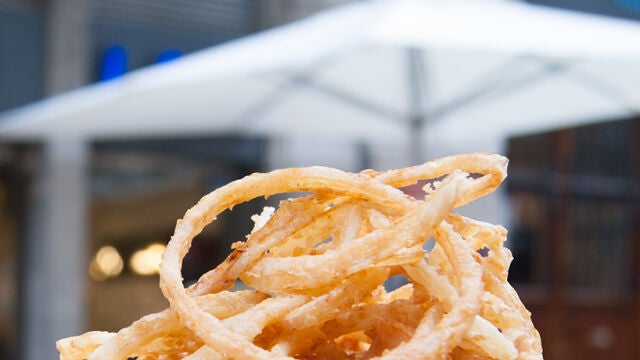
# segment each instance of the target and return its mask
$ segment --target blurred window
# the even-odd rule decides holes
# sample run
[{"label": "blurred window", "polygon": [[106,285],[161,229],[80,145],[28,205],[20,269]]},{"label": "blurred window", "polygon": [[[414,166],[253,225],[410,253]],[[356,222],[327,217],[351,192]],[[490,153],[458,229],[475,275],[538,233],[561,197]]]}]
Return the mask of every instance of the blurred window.
[{"label": "blurred window", "polygon": [[19,175],[16,168],[16,163],[12,151],[4,145],[0,150],[0,359],[17,359],[18,307],[19,285],[18,268],[19,264],[18,249],[18,199],[16,195],[19,191],[15,186],[19,186]]},{"label": "blurred window", "polygon": [[629,295],[633,288],[632,248],[630,238],[633,225],[633,212],[631,206],[625,201],[619,201],[607,199],[593,199],[582,197],[572,201],[569,211],[569,220],[571,236],[571,240],[568,245],[567,270],[567,283],[570,288],[579,291],[592,291],[620,296]]},{"label": "blurred window", "polygon": [[555,163],[552,143],[554,138],[546,134],[538,134],[511,139],[509,143],[509,176],[506,182],[511,195],[510,199],[513,209],[513,221],[509,233],[509,245],[514,256],[514,261],[510,270],[510,279],[512,283],[549,286],[551,264],[549,254],[552,247],[550,213],[549,183],[555,168]]},{"label": "blurred window", "polygon": [[44,15],[40,8],[34,5],[30,5],[28,1],[0,1],[0,111],[26,104],[39,99],[44,94]]},{"label": "blurred window", "polygon": [[514,257],[509,273],[510,282],[516,284],[549,285],[551,264],[548,254],[551,246],[549,234],[550,230],[547,211],[549,204],[546,196],[534,192],[518,191],[512,195],[511,199],[515,217],[514,221],[509,232],[509,246]]},{"label": "blurred window", "polygon": [[[636,118],[511,138],[509,142],[509,175],[507,182],[513,213],[513,220],[509,234],[509,246],[515,254],[509,277],[533,315],[533,320],[542,335],[546,359],[582,358],[599,359],[636,359],[640,354],[635,342],[640,330],[634,315],[640,307],[640,225],[640,122]],[[611,341],[601,347],[594,337],[602,331]]]},{"label": "blurred window", "polygon": [[[203,196],[218,187],[263,168],[264,141],[257,139],[228,137],[219,138],[159,139],[155,140],[98,142],[94,145],[91,161],[90,186],[90,204],[91,210],[89,267],[86,272],[89,283],[89,327],[112,331],[120,329],[145,314],[165,308],[167,304],[158,287],[158,270],[159,258],[174,229],[177,220]],[[223,213],[194,240],[183,264],[183,276],[186,285],[196,281],[201,274],[213,268],[229,254],[231,243],[242,240],[252,227],[250,216],[261,211],[265,199],[258,200],[234,207],[233,211]]]},{"label": "blurred window", "polygon": [[[512,138],[509,143],[510,175],[507,181],[514,210],[514,223],[509,236],[516,260],[513,282],[533,284],[545,283],[549,278],[549,271],[561,271],[560,278],[568,289],[575,291],[588,291],[608,295],[629,293],[634,288],[632,275],[632,233],[637,203],[635,175],[637,171],[634,165],[632,137],[634,133],[633,121],[619,121],[580,127],[570,130]],[[553,264],[549,261],[559,255],[553,253],[559,252],[564,259]]]}]

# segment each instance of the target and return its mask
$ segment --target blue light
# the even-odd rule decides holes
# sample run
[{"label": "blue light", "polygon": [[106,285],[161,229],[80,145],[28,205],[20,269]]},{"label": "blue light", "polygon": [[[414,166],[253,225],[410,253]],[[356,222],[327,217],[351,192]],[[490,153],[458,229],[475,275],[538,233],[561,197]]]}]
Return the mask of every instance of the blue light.
[{"label": "blue light", "polygon": [[102,60],[99,77],[99,81],[106,81],[117,78],[125,74],[127,70],[128,56],[126,49],[121,45],[112,45],[106,49],[103,55]]},{"label": "blue light", "polygon": [[182,52],[180,50],[174,49],[168,49],[163,51],[158,55],[156,59],[156,63],[163,63],[171,61],[176,59],[182,56]]}]

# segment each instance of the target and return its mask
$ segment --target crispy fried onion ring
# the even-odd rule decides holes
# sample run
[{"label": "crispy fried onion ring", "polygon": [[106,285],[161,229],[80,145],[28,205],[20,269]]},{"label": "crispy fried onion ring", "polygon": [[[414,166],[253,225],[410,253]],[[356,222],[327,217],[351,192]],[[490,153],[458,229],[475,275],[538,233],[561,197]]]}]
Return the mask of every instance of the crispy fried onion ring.
[{"label": "crispy fried onion ring", "polygon": [[[506,279],[512,255],[503,245],[507,235],[504,228],[453,214],[452,210],[494,191],[505,178],[507,159],[489,154],[469,154],[443,158],[412,167],[378,173],[370,170],[354,174],[323,167],[295,168],[251,175],[222,187],[205,196],[179,220],[162,259],[160,286],[171,308],[144,317],[116,333],[92,332],[61,340],[56,344],[63,360],[90,359],[247,359],[438,359],[452,358],[497,359],[542,359],[541,338],[530,320],[530,315]],[[282,201],[277,209],[254,217],[255,227],[245,242],[237,243],[228,258],[187,289],[182,285],[181,266],[193,238],[222,212],[242,202],[282,193],[303,193],[308,195]],[[413,199],[398,189],[427,179],[425,199]],[[388,291],[383,284],[395,275],[404,276],[408,284]],[[232,291],[233,286],[241,280],[250,290]],[[433,250],[426,251],[424,245],[431,238],[435,239]]]}]

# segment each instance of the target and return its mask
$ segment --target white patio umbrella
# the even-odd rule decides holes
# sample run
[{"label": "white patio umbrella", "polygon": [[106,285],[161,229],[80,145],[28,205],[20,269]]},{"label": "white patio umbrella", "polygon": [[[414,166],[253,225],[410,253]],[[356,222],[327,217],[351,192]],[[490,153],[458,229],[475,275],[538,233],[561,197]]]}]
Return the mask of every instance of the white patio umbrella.
[{"label": "white patio umbrella", "polygon": [[[430,0],[360,2],[342,6],[307,19],[189,55],[177,61],[134,72],[108,83],[94,85],[4,114],[0,123],[0,133],[5,138],[21,139],[79,135],[88,139],[212,133],[264,133],[276,136],[332,137],[398,145],[412,143],[414,160],[419,162],[424,137],[429,135],[430,149],[445,142],[494,141],[507,134],[624,116],[637,111],[640,100],[640,69],[640,24],[507,1]],[[428,124],[428,135],[422,129]]]}]

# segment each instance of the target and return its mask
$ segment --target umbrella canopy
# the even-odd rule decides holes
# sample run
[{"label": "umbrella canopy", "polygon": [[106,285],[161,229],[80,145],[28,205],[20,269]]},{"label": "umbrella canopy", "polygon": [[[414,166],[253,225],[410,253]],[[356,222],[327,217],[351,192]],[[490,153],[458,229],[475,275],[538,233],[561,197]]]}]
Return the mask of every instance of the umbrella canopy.
[{"label": "umbrella canopy", "polygon": [[107,83],[93,85],[5,113],[0,124],[0,133],[4,139],[36,139],[59,135],[102,139],[214,133],[248,133],[341,138],[393,144],[415,143],[418,149],[427,123],[430,144],[438,147],[438,141],[494,140],[506,134],[543,129],[585,121],[619,117],[637,111],[639,100],[640,24],[507,1],[427,0],[359,2],[339,7],[307,19],[189,55],[171,63],[152,66]]}]

